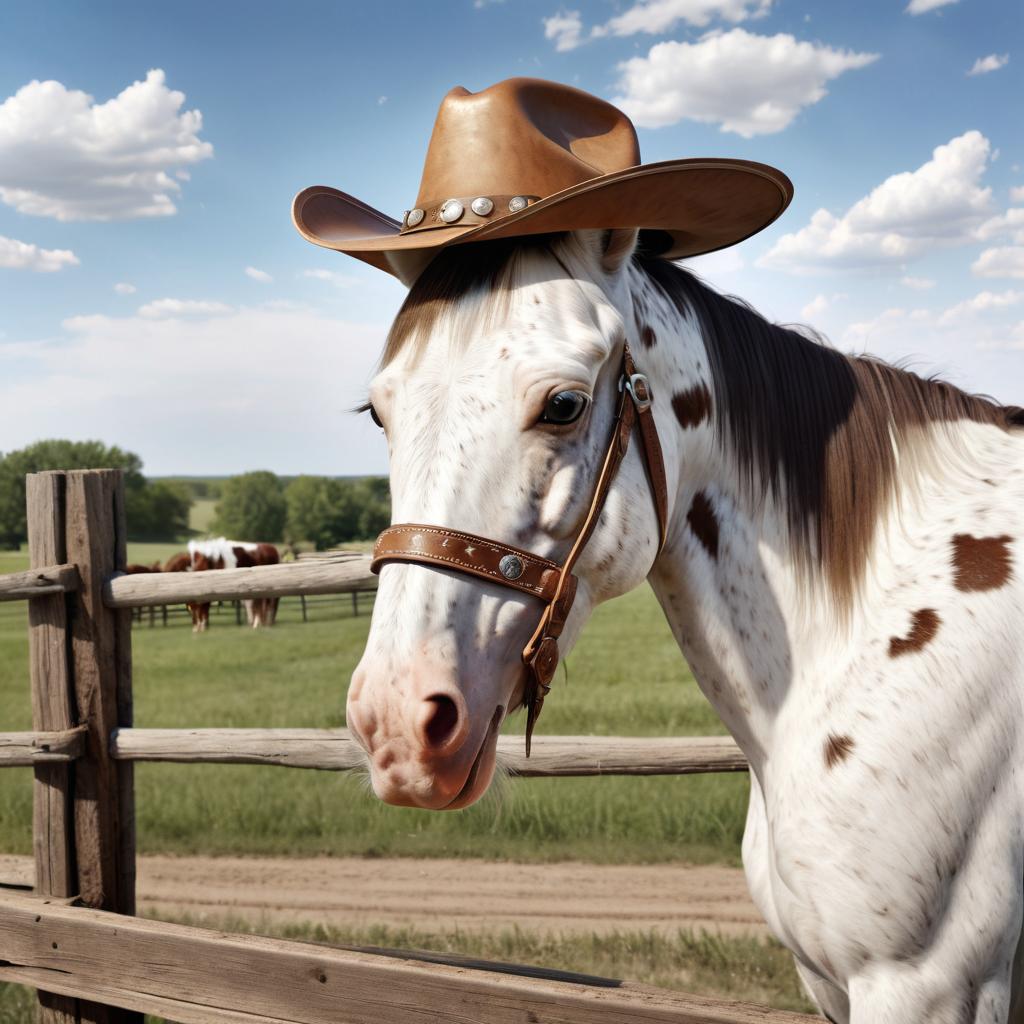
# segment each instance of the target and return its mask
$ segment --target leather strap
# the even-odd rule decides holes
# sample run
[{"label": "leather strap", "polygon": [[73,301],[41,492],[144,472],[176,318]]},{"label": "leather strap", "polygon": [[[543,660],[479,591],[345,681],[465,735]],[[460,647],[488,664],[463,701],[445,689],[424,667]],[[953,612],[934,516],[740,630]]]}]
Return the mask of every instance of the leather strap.
[{"label": "leather strap", "polygon": [[643,456],[659,526],[659,553],[665,542],[668,523],[668,494],[663,455],[651,407],[653,397],[647,377],[637,372],[629,349],[625,344],[615,415],[604,459],[586,516],[562,565],[514,547],[481,536],[440,527],[417,524],[398,524],[380,533],[374,548],[370,571],[377,573],[385,562],[402,561],[441,567],[479,577],[539,597],[545,605],[537,626],[521,656],[528,671],[522,700],[527,710],[526,753],[529,757],[533,731],[559,662],[558,642],[576,595],[578,579],[571,571],[594,531],[616,474],[626,454],[634,427],[639,429]]},{"label": "leather strap", "polygon": [[[537,202],[541,197],[534,195],[505,194],[499,195],[478,194],[474,196],[454,196],[439,200],[431,200],[403,214],[401,234],[410,234],[438,228],[480,226],[501,220]],[[441,217],[441,212],[448,203],[458,203],[462,211],[454,220],[446,220]],[[490,200],[491,207],[486,214],[477,214],[471,206],[475,200]],[[515,199],[514,208],[509,208]]]}]

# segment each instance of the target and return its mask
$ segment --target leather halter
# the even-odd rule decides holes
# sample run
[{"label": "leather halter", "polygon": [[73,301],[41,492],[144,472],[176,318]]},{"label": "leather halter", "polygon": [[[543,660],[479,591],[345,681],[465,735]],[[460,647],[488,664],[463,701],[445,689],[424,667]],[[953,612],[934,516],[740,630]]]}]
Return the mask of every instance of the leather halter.
[{"label": "leather halter", "polygon": [[587,514],[564,561],[560,564],[506,544],[481,536],[431,525],[399,524],[383,531],[376,540],[370,569],[376,574],[385,562],[402,561],[448,569],[482,578],[537,597],[545,604],[540,620],[521,657],[528,670],[522,700],[527,709],[526,754],[530,755],[532,734],[559,662],[558,640],[573,604],[578,580],[571,571],[596,527],[615,476],[627,452],[634,426],[638,426],[646,468],[659,524],[659,553],[665,542],[667,527],[667,485],[662,451],[651,407],[652,395],[648,378],[637,371],[628,347],[624,346],[618,398],[609,442]]}]

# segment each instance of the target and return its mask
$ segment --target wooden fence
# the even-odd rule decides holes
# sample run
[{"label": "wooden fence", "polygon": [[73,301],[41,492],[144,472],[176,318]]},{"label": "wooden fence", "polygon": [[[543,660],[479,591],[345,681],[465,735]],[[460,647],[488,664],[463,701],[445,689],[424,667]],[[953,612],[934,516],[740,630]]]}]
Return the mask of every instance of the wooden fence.
[{"label": "wooden fence", "polygon": [[[0,600],[29,600],[33,732],[0,734],[0,765],[33,767],[35,891],[0,884],[0,980],[37,987],[42,1024],[138,1024],[147,1012],[187,1024],[417,1024],[445,1020],[484,1024],[680,1024],[799,1023],[817,1018],[599,978],[416,951],[351,949],[219,932],[136,918],[133,766],[136,761],[219,762],[337,770],[353,769],[362,760],[346,730],[250,729],[134,729],[132,720],[130,608],[174,602],[347,592],[373,584],[366,557],[190,574],[118,575],[125,562],[123,486],[117,471],[38,473],[27,478],[30,571],[0,577]],[[502,752],[514,775],[538,776],[678,774],[745,770],[744,760],[731,740],[537,737],[530,761],[502,743]]]}]

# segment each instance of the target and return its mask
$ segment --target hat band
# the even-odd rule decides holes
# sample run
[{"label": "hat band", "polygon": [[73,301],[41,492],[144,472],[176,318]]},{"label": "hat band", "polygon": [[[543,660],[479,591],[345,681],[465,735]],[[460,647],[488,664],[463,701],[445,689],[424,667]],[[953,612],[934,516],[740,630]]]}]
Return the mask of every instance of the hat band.
[{"label": "hat band", "polygon": [[453,197],[438,201],[433,201],[405,212],[403,216],[401,234],[408,234],[454,226],[474,227],[489,224],[520,212],[541,199],[537,195],[508,194],[504,195],[479,195],[464,197]]}]

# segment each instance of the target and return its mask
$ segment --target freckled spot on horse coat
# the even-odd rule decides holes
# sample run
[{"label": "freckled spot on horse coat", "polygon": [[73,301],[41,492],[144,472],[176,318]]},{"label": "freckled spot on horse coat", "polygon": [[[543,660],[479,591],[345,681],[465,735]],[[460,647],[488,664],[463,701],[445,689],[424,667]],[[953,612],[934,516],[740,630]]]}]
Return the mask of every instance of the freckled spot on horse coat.
[{"label": "freckled spot on horse coat", "polygon": [[996,537],[975,537],[969,534],[955,534],[952,540],[953,551],[954,585],[961,591],[986,591],[1004,586],[1012,574],[1012,559],[1009,547],[1012,538],[1007,535]]},{"label": "freckled spot on horse coat", "polygon": [[702,383],[674,395],[672,399],[672,406],[678,421],[684,429],[696,427],[710,418],[711,404],[711,396],[707,386]]},{"label": "freckled spot on horse coat", "polygon": [[855,746],[853,739],[847,735],[837,735],[831,732],[825,741],[824,750],[824,759],[827,768],[832,769],[847,758]]},{"label": "freckled spot on horse coat", "polygon": [[717,559],[718,555],[719,535],[719,523],[711,502],[707,495],[702,491],[695,495],[690,509],[687,514],[687,521],[692,531],[711,558]]},{"label": "freckled spot on horse coat", "polygon": [[641,329],[640,336],[641,343],[648,349],[653,348],[656,344],[657,340],[655,332],[650,326],[645,324]]},{"label": "freckled spot on horse coat", "polygon": [[936,611],[926,608],[915,611],[912,615],[910,632],[904,637],[890,637],[888,653],[891,659],[922,650],[936,635],[941,621]]}]

